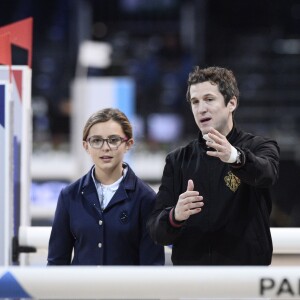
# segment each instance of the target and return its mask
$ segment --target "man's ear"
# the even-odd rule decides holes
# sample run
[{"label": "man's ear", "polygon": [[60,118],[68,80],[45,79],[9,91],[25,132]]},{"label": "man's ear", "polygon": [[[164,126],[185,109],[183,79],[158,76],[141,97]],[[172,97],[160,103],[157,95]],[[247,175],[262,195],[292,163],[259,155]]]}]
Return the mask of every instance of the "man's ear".
[{"label": "man's ear", "polygon": [[234,95],[234,97],[232,97],[229,101],[227,105],[230,111],[230,112],[234,112],[236,110],[238,102],[237,103],[237,99]]}]

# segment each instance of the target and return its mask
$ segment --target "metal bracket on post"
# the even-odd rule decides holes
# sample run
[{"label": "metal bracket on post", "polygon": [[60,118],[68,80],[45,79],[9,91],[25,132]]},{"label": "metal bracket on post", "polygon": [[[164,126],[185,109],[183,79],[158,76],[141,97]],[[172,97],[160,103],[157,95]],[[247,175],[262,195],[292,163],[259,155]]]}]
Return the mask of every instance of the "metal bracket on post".
[{"label": "metal bracket on post", "polygon": [[19,245],[19,241],[18,237],[14,236],[12,240],[12,261],[14,264],[18,264],[19,262],[19,257],[20,253],[32,253],[37,252],[37,249],[35,247],[29,246],[21,246]]}]

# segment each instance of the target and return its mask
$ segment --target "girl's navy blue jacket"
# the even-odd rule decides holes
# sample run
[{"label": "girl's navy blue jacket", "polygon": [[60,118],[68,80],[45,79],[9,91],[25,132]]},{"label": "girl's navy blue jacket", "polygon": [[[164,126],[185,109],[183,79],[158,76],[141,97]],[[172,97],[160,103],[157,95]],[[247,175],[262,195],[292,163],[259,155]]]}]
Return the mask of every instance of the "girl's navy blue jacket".
[{"label": "girl's navy blue jacket", "polygon": [[160,265],[164,265],[164,248],[152,241],[146,228],[147,219],[153,208],[156,196],[154,191],[134,174],[131,168],[127,164],[128,172],[106,208],[101,211],[96,188],[92,176],[92,169],[80,179],[66,187],[60,193],[54,218],[48,249],[48,265]]}]

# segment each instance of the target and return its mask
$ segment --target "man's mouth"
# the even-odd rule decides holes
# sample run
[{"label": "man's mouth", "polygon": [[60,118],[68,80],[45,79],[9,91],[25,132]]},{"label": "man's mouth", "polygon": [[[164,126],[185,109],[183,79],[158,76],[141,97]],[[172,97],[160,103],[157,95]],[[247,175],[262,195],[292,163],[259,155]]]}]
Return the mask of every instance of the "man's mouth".
[{"label": "man's mouth", "polygon": [[200,118],[200,123],[203,123],[208,122],[212,119],[210,118],[202,118],[201,120]]}]

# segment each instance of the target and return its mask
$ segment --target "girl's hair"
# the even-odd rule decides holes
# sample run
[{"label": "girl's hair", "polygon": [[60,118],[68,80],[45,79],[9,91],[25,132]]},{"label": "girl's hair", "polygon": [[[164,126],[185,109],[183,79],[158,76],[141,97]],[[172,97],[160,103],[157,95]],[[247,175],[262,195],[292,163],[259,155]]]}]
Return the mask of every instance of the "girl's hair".
[{"label": "girl's hair", "polygon": [[112,108],[106,108],[96,112],[90,116],[85,125],[83,131],[83,141],[87,140],[90,129],[92,126],[98,123],[106,122],[110,120],[112,120],[116,122],[121,126],[126,138],[131,139],[133,135],[132,132],[132,127],[126,115],[118,109]]}]

